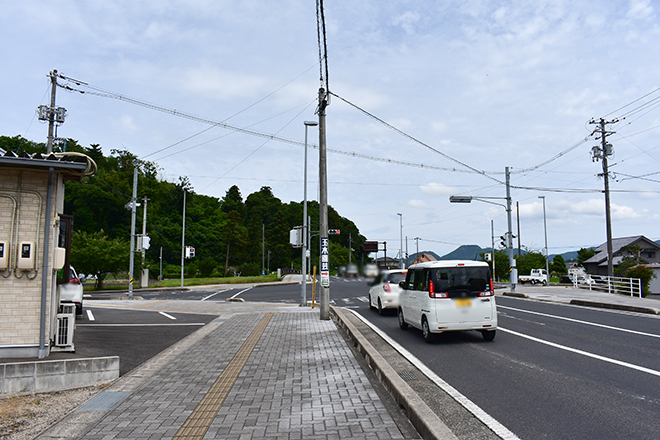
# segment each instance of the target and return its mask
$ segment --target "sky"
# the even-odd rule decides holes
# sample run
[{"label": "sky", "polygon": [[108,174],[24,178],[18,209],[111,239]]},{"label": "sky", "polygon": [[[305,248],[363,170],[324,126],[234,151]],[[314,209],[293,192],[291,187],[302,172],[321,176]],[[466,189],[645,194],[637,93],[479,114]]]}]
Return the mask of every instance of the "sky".
[{"label": "sky", "polygon": [[[342,216],[351,219],[368,240],[388,242],[388,257],[399,251],[433,251],[443,256],[464,243],[490,247],[492,220],[496,246],[507,229],[504,168],[510,167],[513,231],[529,251],[545,248],[545,230],[550,255],[598,245],[606,241],[605,204],[602,162],[592,159],[592,147],[601,145],[592,120],[618,121],[606,126],[613,153],[609,159],[613,237],[644,235],[656,241],[660,234],[660,1],[464,0],[427,1],[403,0],[341,0],[324,2],[329,90],[333,95],[327,108],[328,201]],[[107,156],[114,150],[127,150],[158,165],[161,179],[173,182],[188,176],[195,192],[221,198],[236,184],[244,197],[267,185],[283,203],[303,201],[305,121],[314,120],[321,75],[315,0],[68,1],[0,1],[1,66],[4,85],[0,90],[0,133],[45,143],[48,126],[36,118],[36,107],[50,103],[49,72],[54,70],[81,83],[58,80],[86,94],[57,88],[57,106],[67,108],[67,119],[58,129],[58,137],[75,139],[84,146],[99,144]],[[308,200],[318,199],[318,127],[308,127]],[[467,204],[449,203],[451,194],[487,198]]]}]

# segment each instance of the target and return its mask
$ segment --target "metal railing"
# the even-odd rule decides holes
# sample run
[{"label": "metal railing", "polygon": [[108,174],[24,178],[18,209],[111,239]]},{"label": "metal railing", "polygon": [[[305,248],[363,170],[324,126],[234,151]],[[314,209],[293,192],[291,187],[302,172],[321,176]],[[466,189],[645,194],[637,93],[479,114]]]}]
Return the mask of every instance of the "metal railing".
[{"label": "metal railing", "polygon": [[588,289],[590,290],[629,295],[632,297],[638,296],[637,297],[642,298],[642,292],[641,279],[637,278],[614,277],[602,276],[592,276],[573,280],[576,288]]}]

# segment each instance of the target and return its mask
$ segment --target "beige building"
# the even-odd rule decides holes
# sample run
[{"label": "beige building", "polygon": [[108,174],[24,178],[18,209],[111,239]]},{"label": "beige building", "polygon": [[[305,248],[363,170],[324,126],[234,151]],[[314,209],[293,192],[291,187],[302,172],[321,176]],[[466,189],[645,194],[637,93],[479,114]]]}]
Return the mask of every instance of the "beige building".
[{"label": "beige building", "polygon": [[47,155],[18,155],[0,150],[0,275],[0,358],[31,357],[45,358],[51,352],[59,305],[56,290],[55,280],[58,268],[68,267],[67,232],[71,230],[71,218],[63,215],[64,201],[64,181],[71,179],[80,180],[85,174],[89,174],[93,162],[80,153],[58,153]]}]

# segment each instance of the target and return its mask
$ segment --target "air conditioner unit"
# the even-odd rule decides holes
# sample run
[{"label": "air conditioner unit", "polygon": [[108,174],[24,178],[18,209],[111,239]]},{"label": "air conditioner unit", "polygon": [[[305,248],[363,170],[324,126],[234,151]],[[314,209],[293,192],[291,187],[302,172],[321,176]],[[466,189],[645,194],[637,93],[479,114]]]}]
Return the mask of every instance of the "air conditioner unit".
[{"label": "air conditioner unit", "polygon": [[61,304],[62,312],[57,314],[57,326],[55,330],[55,347],[60,347],[57,351],[75,351],[73,342],[73,338],[75,325],[75,304],[65,304]]}]

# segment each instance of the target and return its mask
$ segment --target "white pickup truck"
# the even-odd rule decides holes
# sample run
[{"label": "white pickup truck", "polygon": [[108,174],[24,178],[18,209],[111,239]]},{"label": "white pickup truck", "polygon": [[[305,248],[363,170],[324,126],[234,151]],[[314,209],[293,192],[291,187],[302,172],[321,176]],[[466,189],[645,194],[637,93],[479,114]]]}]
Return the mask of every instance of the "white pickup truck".
[{"label": "white pickup truck", "polygon": [[518,277],[518,281],[520,284],[524,284],[527,282],[534,284],[540,283],[544,285],[548,285],[548,275],[545,269],[532,269],[530,275],[521,275]]}]

